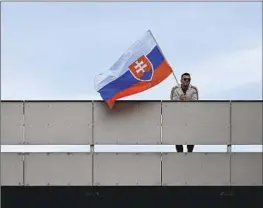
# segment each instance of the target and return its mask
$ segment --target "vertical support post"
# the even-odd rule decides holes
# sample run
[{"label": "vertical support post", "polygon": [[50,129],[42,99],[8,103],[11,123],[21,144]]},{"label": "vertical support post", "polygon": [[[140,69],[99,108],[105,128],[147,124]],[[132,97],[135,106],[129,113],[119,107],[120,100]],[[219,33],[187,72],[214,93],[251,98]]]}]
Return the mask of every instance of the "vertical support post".
[{"label": "vertical support post", "polygon": [[[160,132],[160,142],[162,146],[163,143],[163,137],[162,139],[163,133],[163,113],[162,115],[163,109],[163,102],[161,99],[160,103],[161,101],[160,118],[160,129],[161,127]],[[163,165],[162,161],[163,157],[163,152],[161,152],[160,155],[160,159],[161,167],[160,165],[161,169],[160,171],[161,181],[160,179],[161,184],[159,185],[163,186],[163,179],[162,181],[163,177],[163,170],[162,165]]]},{"label": "vertical support post", "polygon": [[[23,134],[22,138],[23,136],[22,141],[22,145],[25,145],[26,141],[25,142],[26,138],[25,139],[26,131],[25,133],[26,129],[25,123],[26,125],[25,117],[25,113],[26,101],[23,101],[22,108],[23,106],[22,110],[23,108],[23,119],[22,134]],[[23,180],[23,184],[21,185],[25,186],[26,185],[25,182],[25,152],[22,152],[22,168]]]},{"label": "vertical support post", "polygon": [[231,177],[232,173],[231,169],[232,165],[231,163],[232,159],[232,145],[231,147],[232,143],[232,105],[231,100],[229,104],[230,108],[229,112],[230,114],[230,121],[229,125],[230,123],[229,129],[230,127],[229,133],[230,131],[230,144],[227,145],[227,152],[230,156],[229,169],[229,174],[230,174],[229,178],[230,178],[229,184],[231,187],[231,181],[232,181]]},{"label": "vertical support post", "polygon": [[230,144],[227,145],[227,150],[228,154],[230,152],[232,152],[232,145],[231,147],[232,143],[232,104],[230,100],[230,111],[229,109],[230,117],[229,126],[230,140]]},{"label": "vertical support post", "polygon": [[94,100],[92,100],[92,142],[90,146],[90,151],[92,159],[92,186],[94,186]]}]

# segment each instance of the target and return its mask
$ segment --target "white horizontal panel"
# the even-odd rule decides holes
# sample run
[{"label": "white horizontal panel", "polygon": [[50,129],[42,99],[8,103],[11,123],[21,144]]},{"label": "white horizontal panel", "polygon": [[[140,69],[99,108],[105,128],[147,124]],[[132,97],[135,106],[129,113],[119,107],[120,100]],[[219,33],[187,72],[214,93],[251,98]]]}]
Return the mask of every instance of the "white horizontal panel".
[{"label": "white horizontal panel", "polygon": [[101,102],[94,103],[94,143],[97,144],[161,144],[161,129],[160,125],[161,119],[161,102],[136,102],[117,102],[112,110],[108,108],[105,103]]},{"label": "white horizontal panel", "polygon": [[92,143],[92,102],[30,102],[25,104],[25,124],[26,122],[25,141],[29,144],[39,144],[60,145],[58,144],[67,145],[71,144],[76,145],[85,145]]},{"label": "white horizontal panel", "polygon": [[230,155],[222,153],[191,153],[187,154],[173,153],[164,153],[162,160],[162,179],[163,185],[172,186],[180,186],[187,185],[185,186],[197,185],[204,186],[217,185],[224,186],[230,184]]},{"label": "white horizontal panel", "polygon": [[152,185],[161,185],[161,158],[160,153],[139,153],[135,154],[131,153],[96,153],[94,156],[94,185],[101,186],[110,186],[135,185],[139,186]]},{"label": "white horizontal panel", "polygon": [[23,142],[23,102],[1,102],[1,144],[4,145],[15,145],[22,144]]},{"label": "white horizontal panel", "polygon": [[23,156],[19,154],[15,153],[1,153],[1,185],[4,186],[14,186],[23,185]]},{"label": "white horizontal panel", "polygon": [[263,145],[232,145],[231,148],[231,152],[263,152]]},{"label": "white horizontal panel", "polygon": [[40,153],[31,153],[25,156],[25,184],[31,186],[43,186],[47,185],[54,186],[58,185],[65,186],[69,185],[74,186],[79,186],[92,185],[92,155],[88,153],[72,153],[68,154],[64,153],[52,153],[48,154]]},{"label": "white horizontal panel", "polygon": [[42,152],[46,153],[57,152],[67,152],[65,153],[72,152],[90,152],[90,145],[5,145],[1,146],[1,152],[21,152],[25,153],[34,152]]},{"label": "white horizontal panel", "polygon": [[263,106],[262,102],[232,102],[231,107],[231,115],[232,135],[232,139],[231,143],[233,144],[240,145],[249,145],[262,144],[263,138],[262,131],[262,110]]},{"label": "white horizontal panel", "polygon": [[222,145],[230,143],[230,104],[226,102],[164,102],[163,105],[162,116],[163,114],[163,144],[186,144],[209,145]]},{"label": "white horizontal panel", "polygon": [[[113,152],[117,153],[122,152],[137,152],[135,153],[142,152],[176,152],[176,150],[175,145],[95,145],[94,148],[94,152]],[[194,148],[194,152],[227,152],[227,146],[225,145],[195,145]],[[187,145],[183,145],[184,151],[187,151]]]},{"label": "white horizontal panel", "polygon": [[261,153],[232,153],[231,160],[231,185],[250,186],[254,186],[263,185],[262,182],[262,160],[263,154]]}]

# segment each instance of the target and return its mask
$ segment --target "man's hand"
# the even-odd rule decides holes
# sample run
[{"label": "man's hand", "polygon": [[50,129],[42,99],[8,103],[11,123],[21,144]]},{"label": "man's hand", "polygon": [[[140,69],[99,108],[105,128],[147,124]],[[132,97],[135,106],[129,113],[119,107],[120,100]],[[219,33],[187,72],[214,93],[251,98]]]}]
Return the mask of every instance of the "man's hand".
[{"label": "man's hand", "polygon": [[187,96],[185,95],[181,95],[180,98],[181,101],[187,101]]}]

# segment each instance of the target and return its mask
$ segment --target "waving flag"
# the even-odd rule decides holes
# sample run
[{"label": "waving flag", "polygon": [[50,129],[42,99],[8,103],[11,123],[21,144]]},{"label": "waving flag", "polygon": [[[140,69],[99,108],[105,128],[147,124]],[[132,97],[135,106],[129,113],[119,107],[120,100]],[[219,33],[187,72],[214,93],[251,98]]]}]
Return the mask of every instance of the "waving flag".
[{"label": "waving flag", "polygon": [[151,32],[149,29],[146,34],[129,48],[109,70],[96,76],[94,81],[96,91],[99,92],[102,98],[108,105],[111,109],[113,107],[116,100],[121,98],[141,92],[151,88],[157,85],[167,78],[173,72]]}]

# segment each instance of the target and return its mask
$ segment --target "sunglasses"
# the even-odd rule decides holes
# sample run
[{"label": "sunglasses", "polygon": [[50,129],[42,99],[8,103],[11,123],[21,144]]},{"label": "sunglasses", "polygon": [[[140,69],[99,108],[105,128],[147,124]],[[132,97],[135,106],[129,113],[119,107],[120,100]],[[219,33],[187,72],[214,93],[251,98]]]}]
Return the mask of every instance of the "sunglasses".
[{"label": "sunglasses", "polygon": [[189,81],[190,83],[191,79],[189,78],[185,78],[182,80],[186,81]]}]

